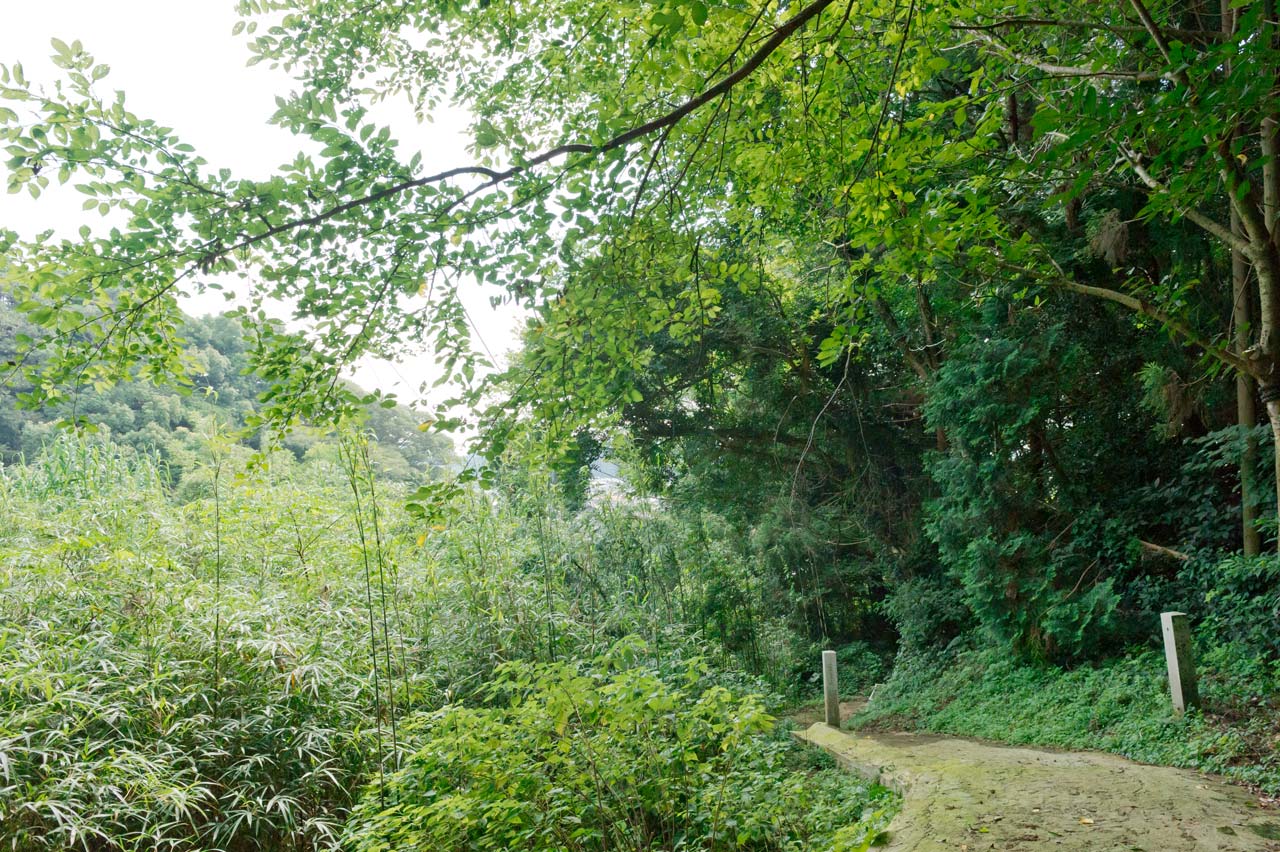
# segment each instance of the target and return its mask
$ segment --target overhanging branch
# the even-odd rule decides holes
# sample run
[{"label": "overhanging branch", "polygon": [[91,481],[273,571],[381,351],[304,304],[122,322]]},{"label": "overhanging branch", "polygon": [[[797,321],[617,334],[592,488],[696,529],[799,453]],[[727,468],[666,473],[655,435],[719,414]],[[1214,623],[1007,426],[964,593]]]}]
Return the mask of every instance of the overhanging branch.
[{"label": "overhanging branch", "polygon": [[[1192,206],[1179,206],[1178,211],[1189,220],[1233,248],[1241,251],[1248,256],[1253,256],[1253,246],[1249,241],[1221,223],[1209,217]],[[1170,195],[1168,188],[1162,183],[1145,167],[1139,154],[1123,143],[1118,146],[1123,156],[1136,175],[1149,189],[1164,195]]]},{"label": "overhanging branch", "polygon": [[1119,290],[1084,284],[1075,280],[1060,270],[1051,274],[998,260],[997,265],[1005,269],[1040,280],[1058,288],[1119,304],[1134,312],[1158,321],[1166,327],[1217,360],[1247,375],[1255,375],[1256,371],[1251,361],[1242,355],[1230,349],[1215,345],[1182,321],[1150,302]]},{"label": "overhanging branch", "polygon": [[1152,82],[1160,80],[1176,80],[1170,73],[1071,66],[1050,63],[1016,51],[997,37],[982,29],[965,26],[958,26],[954,28],[971,31],[975,38],[986,43],[1016,62],[1038,70],[1055,77],[1112,79],[1139,82]]},{"label": "overhanging branch", "polygon": [[228,249],[232,251],[247,248],[294,229],[319,224],[344,213],[408,191],[463,176],[476,176],[487,178],[482,184],[466,193],[465,199],[549,162],[571,154],[598,155],[610,152],[651,134],[670,128],[706,104],[728,93],[739,83],[747,78],[796,32],[820,15],[835,0],[815,0],[774,30],[773,34],[734,71],[709,88],[690,98],[674,109],[658,117],[616,135],[599,144],[566,143],[544,151],[528,160],[503,170],[474,166],[461,167],[395,184],[312,215],[276,225],[261,233],[246,238]]}]

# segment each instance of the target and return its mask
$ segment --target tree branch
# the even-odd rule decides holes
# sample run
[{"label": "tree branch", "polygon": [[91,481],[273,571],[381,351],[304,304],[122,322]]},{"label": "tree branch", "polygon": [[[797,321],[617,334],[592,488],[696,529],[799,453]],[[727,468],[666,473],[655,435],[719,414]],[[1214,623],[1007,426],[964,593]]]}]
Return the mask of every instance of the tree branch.
[{"label": "tree branch", "polygon": [[1056,77],[1093,78],[1125,80],[1140,82],[1151,82],[1164,79],[1176,82],[1176,77],[1168,73],[1103,69],[1099,70],[1081,66],[1067,66],[1047,63],[1014,50],[998,38],[983,30],[973,30],[973,35],[980,40],[992,46],[1013,60]]},{"label": "tree branch", "polygon": [[927,382],[931,379],[931,373],[929,367],[917,355],[911,347],[909,339],[894,315],[891,307],[882,295],[877,293],[872,299],[872,305],[911,368],[921,379]]},{"label": "tree branch", "polygon": [[1270,236],[1262,197],[1246,176],[1231,150],[1231,137],[1227,136],[1219,142],[1214,152],[1219,162],[1222,178],[1228,192],[1229,205],[1239,214],[1247,238],[1254,251],[1245,250],[1246,255],[1256,262],[1259,258],[1258,250],[1269,244]]},{"label": "tree branch", "polygon": [[[987,24],[952,24],[951,29],[962,31],[989,31],[1009,28],[1030,27],[1068,29],[1104,32],[1117,34],[1148,33],[1144,26],[1122,25],[1114,25],[1084,21],[1015,17],[996,20]],[[1225,38],[1221,32],[1206,30],[1165,29],[1165,33],[1186,41],[1205,40],[1220,41]]]},{"label": "tree branch", "polygon": [[1136,541],[1145,552],[1155,555],[1168,557],[1180,561],[1189,561],[1191,557],[1185,553],[1165,546],[1139,539]]},{"label": "tree branch", "polygon": [[997,260],[997,265],[1005,269],[1045,281],[1051,285],[1062,289],[1119,304],[1135,312],[1156,320],[1208,354],[1240,372],[1250,375],[1256,375],[1256,369],[1249,359],[1230,349],[1215,345],[1186,324],[1152,303],[1122,291],[1080,283],[1058,269],[1056,274],[1046,276],[1044,272]]},{"label": "tree branch", "polygon": [[[1164,35],[1141,0],[1130,0],[1131,5],[1153,40],[1165,61],[1171,68],[1175,66],[1170,47]],[[1178,67],[1172,71],[1173,79],[1190,89],[1190,81],[1185,71]]]},{"label": "tree branch", "polygon": [[[1178,207],[1179,211],[1182,215],[1231,247],[1253,257],[1252,245],[1249,240],[1235,233],[1229,228],[1192,207]],[[1142,164],[1140,155],[1122,142],[1118,147],[1122,155],[1138,177],[1150,189],[1165,195],[1170,194],[1167,188]]]},{"label": "tree branch", "polygon": [[1237,370],[1247,374],[1253,374],[1252,362],[1229,349],[1214,345],[1181,321],[1147,301],[1119,291],[1080,283],[1068,278],[1062,278],[1050,282],[1067,290],[1115,302],[1160,322],[1205,352]]},{"label": "tree branch", "polygon": [[459,167],[425,177],[404,181],[309,216],[289,221],[247,238],[232,246],[227,251],[244,249],[283,233],[299,228],[319,224],[343,213],[366,206],[388,197],[460,176],[479,176],[487,178],[484,183],[465,194],[467,198],[553,160],[572,154],[598,155],[615,150],[650,134],[669,128],[706,104],[726,94],[735,86],[748,77],[792,35],[822,13],[835,0],[814,0],[777,28],[769,38],[736,70],[712,86],[663,115],[618,134],[600,144],[566,143],[544,151],[530,159],[503,170],[496,170],[478,166]]}]

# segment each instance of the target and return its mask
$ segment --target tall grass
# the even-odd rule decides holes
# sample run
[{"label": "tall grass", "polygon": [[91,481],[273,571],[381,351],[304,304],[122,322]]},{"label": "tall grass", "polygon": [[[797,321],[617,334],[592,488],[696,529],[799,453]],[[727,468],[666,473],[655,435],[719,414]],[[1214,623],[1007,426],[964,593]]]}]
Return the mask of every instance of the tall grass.
[{"label": "tall grass", "polygon": [[[0,838],[13,849],[308,849],[333,847],[352,791],[370,767],[377,724],[363,638],[366,607],[339,559],[319,571],[279,570],[290,558],[258,534],[262,515],[279,497],[270,482],[245,484],[216,505],[204,502],[179,509],[168,502],[151,462],[99,445],[76,448],[69,441],[56,443],[39,463],[5,474],[0,506],[9,521],[0,535]],[[341,540],[345,531],[334,527],[325,533]],[[221,536],[227,559],[217,559]]]},{"label": "tall grass", "polygon": [[503,493],[463,491],[432,527],[413,521],[403,512],[404,494],[377,478],[368,445],[358,437],[316,452],[305,465],[284,454],[251,474],[240,449],[211,440],[205,468],[188,472],[175,494],[155,460],[98,440],[65,435],[29,464],[0,470],[0,848],[19,850],[334,850],[358,791],[395,770],[403,755],[401,719],[449,703],[485,703],[484,687],[502,663],[592,657],[626,634],[644,634],[657,655],[686,653],[692,642],[680,623],[694,615],[714,576],[687,568],[703,550],[654,548],[655,528],[646,520],[608,509],[574,517],[556,508],[544,486]]},{"label": "tall grass", "polygon": [[158,457],[127,452],[107,441],[65,432],[44,448],[37,464],[0,467],[6,489],[30,499],[48,503],[62,503],[66,501],[83,501],[125,493],[151,495],[157,492],[165,473]]}]

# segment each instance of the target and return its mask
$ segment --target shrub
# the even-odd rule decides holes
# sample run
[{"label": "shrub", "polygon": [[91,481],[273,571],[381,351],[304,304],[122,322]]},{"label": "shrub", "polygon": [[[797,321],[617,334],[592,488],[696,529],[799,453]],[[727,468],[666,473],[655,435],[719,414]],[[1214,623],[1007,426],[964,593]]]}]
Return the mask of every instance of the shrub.
[{"label": "shrub", "polygon": [[450,706],[418,718],[413,730],[421,745],[401,770],[367,790],[349,822],[350,841],[361,852],[396,850],[621,850],[740,849],[753,850],[868,849],[884,818],[884,794],[832,769],[807,776],[788,766],[789,744],[770,734],[774,723],[755,696],[739,697],[711,681],[703,665],[692,661],[674,676],[633,660],[634,645],[622,644],[589,664],[505,664],[487,691],[495,706],[484,708]]},{"label": "shrub", "polygon": [[1236,645],[1251,656],[1261,659],[1280,660],[1280,632],[1275,628],[1280,621],[1280,560],[1274,554],[1251,558],[1236,554],[1205,566],[1196,573],[1197,584],[1203,593],[1204,629],[1221,642]]}]

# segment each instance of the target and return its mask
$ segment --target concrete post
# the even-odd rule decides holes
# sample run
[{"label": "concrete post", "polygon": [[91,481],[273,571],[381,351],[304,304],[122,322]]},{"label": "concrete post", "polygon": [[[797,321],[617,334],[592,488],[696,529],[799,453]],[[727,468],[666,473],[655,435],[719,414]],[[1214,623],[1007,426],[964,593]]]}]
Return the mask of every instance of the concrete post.
[{"label": "concrete post", "polygon": [[1176,712],[1181,714],[1188,708],[1198,708],[1200,704],[1189,623],[1185,614],[1180,612],[1163,612],[1161,618],[1164,645],[1172,702]]},{"label": "concrete post", "polygon": [[822,666],[824,697],[825,721],[827,725],[838,728],[841,722],[838,683],[837,661],[836,652],[832,650],[822,651]]}]

